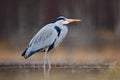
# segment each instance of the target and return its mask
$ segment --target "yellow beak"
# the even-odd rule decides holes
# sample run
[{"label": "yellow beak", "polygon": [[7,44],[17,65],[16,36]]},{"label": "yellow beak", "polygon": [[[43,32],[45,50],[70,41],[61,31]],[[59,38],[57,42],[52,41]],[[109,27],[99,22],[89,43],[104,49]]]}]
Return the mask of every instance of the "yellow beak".
[{"label": "yellow beak", "polygon": [[79,22],[83,20],[78,19],[66,19],[66,21],[71,22]]}]

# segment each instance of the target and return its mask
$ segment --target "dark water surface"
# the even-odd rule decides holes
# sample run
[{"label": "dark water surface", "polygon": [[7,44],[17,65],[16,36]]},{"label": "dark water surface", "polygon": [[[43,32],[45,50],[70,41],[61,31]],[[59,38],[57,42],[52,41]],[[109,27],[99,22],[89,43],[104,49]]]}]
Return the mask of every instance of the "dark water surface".
[{"label": "dark water surface", "polygon": [[70,69],[54,68],[53,70],[53,67],[50,71],[48,70],[47,69],[45,73],[43,70],[43,69],[18,69],[11,68],[7,69],[0,69],[0,80],[120,80],[120,72],[116,70],[117,71],[112,70],[114,71],[102,69],[99,70],[95,69]]}]

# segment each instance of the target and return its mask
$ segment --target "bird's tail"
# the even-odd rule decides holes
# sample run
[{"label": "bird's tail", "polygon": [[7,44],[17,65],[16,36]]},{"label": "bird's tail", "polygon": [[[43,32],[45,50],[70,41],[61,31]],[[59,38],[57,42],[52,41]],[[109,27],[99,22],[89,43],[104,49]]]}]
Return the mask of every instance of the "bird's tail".
[{"label": "bird's tail", "polygon": [[25,59],[29,58],[24,55],[26,55],[27,47],[24,52],[23,51],[22,55]]},{"label": "bird's tail", "polygon": [[30,48],[26,48],[24,52],[23,51],[22,56],[26,59],[34,54],[40,50],[32,51],[31,52]]},{"label": "bird's tail", "polygon": [[24,52],[23,51],[22,56],[26,59],[36,53],[40,51],[41,52],[45,52],[45,50],[44,49],[40,49],[33,51],[31,51],[31,48],[26,48]]}]

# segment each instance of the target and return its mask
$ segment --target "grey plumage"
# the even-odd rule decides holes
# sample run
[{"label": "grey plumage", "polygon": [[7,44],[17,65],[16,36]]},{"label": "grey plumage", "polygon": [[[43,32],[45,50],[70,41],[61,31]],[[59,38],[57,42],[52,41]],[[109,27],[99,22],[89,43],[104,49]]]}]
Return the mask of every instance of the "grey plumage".
[{"label": "grey plumage", "polygon": [[[54,42],[53,48],[56,47],[60,42],[61,44],[62,39],[63,40],[67,33],[67,27],[66,26],[62,27],[60,27],[61,31],[61,36],[60,33],[58,33],[56,29],[55,30],[55,26],[58,26],[53,23],[51,23],[49,24],[45,26],[33,37],[25,51],[22,55],[23,56],[26,58],[30,57],[30,56],[39,51],[42,52],[44,52],[44,49],[49,48],[51,44],[52,45]],[[64,31],[62,30],[65,29]],[[59,38],[58,36],[59,35]]]}]

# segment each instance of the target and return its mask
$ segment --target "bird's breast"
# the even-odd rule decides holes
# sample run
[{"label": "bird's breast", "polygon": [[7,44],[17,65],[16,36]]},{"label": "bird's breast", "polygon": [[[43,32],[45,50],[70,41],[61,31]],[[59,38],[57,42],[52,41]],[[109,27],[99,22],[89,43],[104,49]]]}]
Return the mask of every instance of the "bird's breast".
[{"label": "bird's breast", "polygon": [[66,36],[68,32],[68,28],[65,26],[55,26],[55,28],[58,34],[58,37],[56,38],[55,47],[59,45],[64,39]]}]

